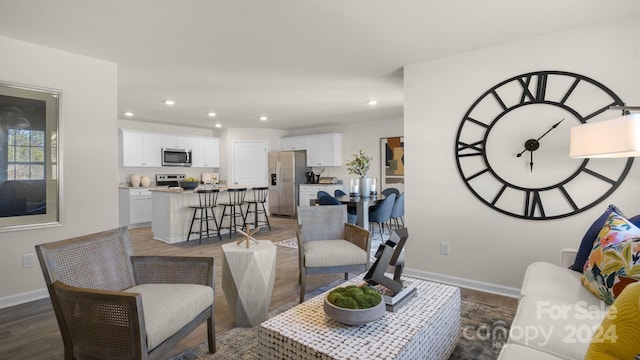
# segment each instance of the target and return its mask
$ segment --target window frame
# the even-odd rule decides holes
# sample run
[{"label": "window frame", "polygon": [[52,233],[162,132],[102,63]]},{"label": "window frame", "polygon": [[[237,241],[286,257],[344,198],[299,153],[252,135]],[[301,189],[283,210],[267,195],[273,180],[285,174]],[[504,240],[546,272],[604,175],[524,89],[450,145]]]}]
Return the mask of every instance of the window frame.
[{"label": "window frame", "polygon": [[[61,225],[61,180],[60,115],[62,91],[53,89],[7,82],[0,82],[0,153],[4,153],[4,158],[0,158],[0,187],[9,181],[43,182],[36,185],[43,190],[44,211],[12,215],[10,211],[8,215],[0,216],[0,232],[56,226]],[[8,153],[8,136],[9,130],[12,126],[9,115],[10,111],[22,112],[28,120],[27,109],[31,109],[31,104],[36,104],[41,112],[38,116],[38,127],[23,128],[21,129],[44,131],[44,179],[8,179],[8,168],[9,164]],[[26,164],[41,164],[30,161]],[[24,124],[20,126],[35,126]],[[12,187],[6,187],[3,189],[12,189]],[[29,147],[33,146],[30,141]]]}]

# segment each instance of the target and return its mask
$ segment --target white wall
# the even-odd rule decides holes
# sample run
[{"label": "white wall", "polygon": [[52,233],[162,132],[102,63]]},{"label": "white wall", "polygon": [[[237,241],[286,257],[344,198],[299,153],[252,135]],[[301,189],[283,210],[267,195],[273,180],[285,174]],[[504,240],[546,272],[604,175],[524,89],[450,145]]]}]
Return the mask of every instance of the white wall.
[{"label": "white wall", "polygon": [[[408,66],[405,70],[405,148],[408,153],[421,156],[407,156],[406,211],[410,234],[407,256],[407,273],[515,295],[519,288],[526,268],[531,262],[541,260],[559,263],[559,250],[566,247],[577,248],[586,229],[604,210],[609,203],[615,203],[630,216],[640,213],[640,165],[635,164],[626,180],[614,194],[594,208],[568,218],[546,221],[523,220],[501,214],[489,208],[476,199],[465,186],[457,170],[454,154],[456,131],[466,111],[481,94],[501,81],[516,75],[538,70],[560,70],[578,73],[604,83],[631,106],[640,103],[640,83],[638,73],[640,61],[640,18],[633,22],[594,26]],[[450,256],[439,255],[440,241],[450,241]],[[620,116],[617,112],[611,112],[610,117]]]},{"label": "white wall", "polygon": [[[335,132],[343,134],[343,140],[342,155],[344,162],[353,158],[353,155],[362,149],[369,155],[374,157],[373,162],[368,174],[369,177],[376,177],[379,181],[381,176],[380,167],[380,139],[386,137],[404,136],[403,122],[402,118],[379,121],[375,121],[356,123],[350,123],[292,131],[287,136],[303,135]],[[323,168],[325,171],[322,176],[335,176],[339,179],[343,180],[347,186],[349,183],[349,179],[358,177],[355,175],[347,174],[345,165],[338,167],[314,167],[313,170],[317,175]],[[404,191],[402,184],[394,184],[400,191]]]},{"label": "white wall", "polygon": [[4,81],[62,90],[62,97],[60,111],[60,146],[62,174],[61,201],[62,226],[40,229],[0,232],[0,302],[0,307],[8,306],[41,296],[49,296],[44,289],[44,280],[39,266],[22,269],[22,254],[34,253],[36,244],[47,242],[118,227],[117,190],[116,184],[118,175],[117,128],[117,68],[115,64],[11,39],[0,36],[0,81]]}]

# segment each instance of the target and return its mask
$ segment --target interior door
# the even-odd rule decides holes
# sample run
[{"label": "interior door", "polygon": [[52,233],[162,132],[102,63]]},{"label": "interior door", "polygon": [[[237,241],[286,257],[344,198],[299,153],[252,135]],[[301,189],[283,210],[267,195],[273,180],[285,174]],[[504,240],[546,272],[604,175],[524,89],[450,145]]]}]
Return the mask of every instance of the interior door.
[{"label": "interior door", "polygon": [[257,141],[233,141],[232,168],[233,175],[232,186],[245,186],[249,187],[260,186],[267,186],[267,140],[259,140]]}]

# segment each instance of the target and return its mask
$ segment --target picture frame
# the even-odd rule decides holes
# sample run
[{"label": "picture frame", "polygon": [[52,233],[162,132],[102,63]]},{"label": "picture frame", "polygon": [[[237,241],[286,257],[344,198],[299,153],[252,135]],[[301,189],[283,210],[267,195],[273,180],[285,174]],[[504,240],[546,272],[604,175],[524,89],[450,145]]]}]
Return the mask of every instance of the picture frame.
[{"label": "picture frame", "polygon": [[60,223],[60,187],[59,130],[61,91],[5,82],[0,82],[0,231],[12,230],[55,225]]},{"label": "picture frame", "polygon": [[386,137],[380,139],[380,158],[381,162],[380,166],[381,172],[380,189],[384,189],[388,187],[396,187],[404,185],[404,136],[399,136],[397,137]]}]

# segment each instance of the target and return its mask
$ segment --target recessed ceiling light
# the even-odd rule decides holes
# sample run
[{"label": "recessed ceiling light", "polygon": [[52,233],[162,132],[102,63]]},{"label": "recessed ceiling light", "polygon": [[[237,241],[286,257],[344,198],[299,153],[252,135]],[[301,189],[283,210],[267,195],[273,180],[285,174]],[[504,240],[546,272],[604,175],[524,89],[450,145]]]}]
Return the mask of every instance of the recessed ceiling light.
[{"label": "recessed ceiling light", "polygon": [[378,104],[378,101],[374,99],[371,99],[367,101],[367,104],[373,106]]},{"label": "recessed ceiling light", "polygon": [[173,100],[165,100],[164,102],[165,104],[170,106],[175,105],[175,101]]},{"label": "recessed ceiling light", "polygon": [[216,113],[214,112],[209,112],[206,114],[210,117],[215,117],[216,115]]},{"label": "recessed ceiling light", "polygon": [[215,126],[217,128],[219,128],[223,126],[219,123],[216,123]]},{"label": "recessed ceiling light", "polygon": [[265,121],[269,119],[265,116],[261,116],[258,118],[262,121]]},{"label": "recessed ceiling light", "polygon": [[127,117],[131,117],[134,116],[134,113],[130,112],[126,112],[123,114]]}]

